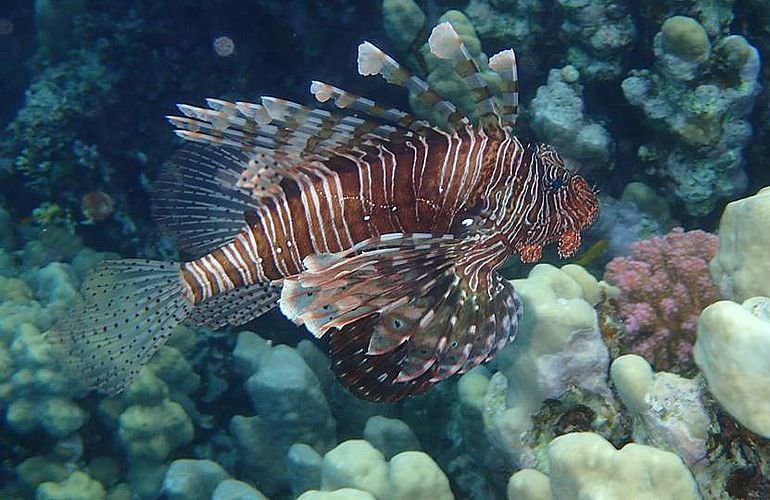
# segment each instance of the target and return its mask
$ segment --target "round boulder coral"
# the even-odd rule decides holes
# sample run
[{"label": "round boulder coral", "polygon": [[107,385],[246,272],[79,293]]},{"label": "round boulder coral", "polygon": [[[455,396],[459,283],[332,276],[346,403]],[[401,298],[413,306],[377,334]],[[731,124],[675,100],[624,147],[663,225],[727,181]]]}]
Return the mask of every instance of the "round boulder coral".
[{"label": "round boulder coral", "polygon": [[706,32],[700,24],[695,20],[689,17],[683,16],[673,16],[665,21],[661,28],[663,49],[669,54],[673,55],[690,62],[703,62],[709,57],[710,45]]}]

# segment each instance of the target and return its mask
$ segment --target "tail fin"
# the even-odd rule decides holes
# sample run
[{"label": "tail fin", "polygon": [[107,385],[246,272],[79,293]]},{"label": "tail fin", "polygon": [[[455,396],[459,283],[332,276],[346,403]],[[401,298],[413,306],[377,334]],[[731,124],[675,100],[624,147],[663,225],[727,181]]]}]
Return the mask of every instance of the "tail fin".
[{"label": "tail fin", "polygon": [[186,288],[177,263],[128,259],[103,262],[87,277],[81,290],[83,299],[74,306],[69,315],[57,323],[48,335],[48,341],[66,355],[66,364],[87,386],[108,394],[118,394],[133,381],[150,358],[169,337],[175,327],[191,315],[193,307],[185,294]]}]

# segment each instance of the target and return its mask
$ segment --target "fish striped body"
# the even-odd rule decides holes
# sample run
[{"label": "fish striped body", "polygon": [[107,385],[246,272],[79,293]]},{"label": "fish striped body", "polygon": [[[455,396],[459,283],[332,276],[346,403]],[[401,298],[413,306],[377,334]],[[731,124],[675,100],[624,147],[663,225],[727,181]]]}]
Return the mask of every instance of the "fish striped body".
[{"label": "fish striped body", "polygon": [[501,79],[501,95],[494,95],[454,29],[447,22],[435,27],[428,41],[432,52],[468,84],[476,106],[476,125],[425,83],[367,41],[359,46],[359,73],[382,76],[389,82],[406,87],[421,104],[441,118],[441,127],[322,82],[312,82],[311,91],[318,101],[333,103],[341,112],[332,112],[266,96],[256,103],[207,100],[208,108],[180,105],[181,116],[168,117],[187,144],[163,169],[154,193],[156,220],[193,259],[178,264],[120,260],[102,265],[85,281],[83,303],[51,335],[93,387],[115,393],[130,383],[177,323],[185,321],[214,328],[243,324],[278,305],[288,318],[329,342],[333,369],[340,382],[361,398],[387,402],[423,392],[452,374],[465,372],[490,359],[515,336],[523,308],[514,288],[495,271],[508,257],[517,253],[525,263],[539,260],[544,245],[557,241],[560,256],[572,255],[580,243],[580,231],[596,219],[598,204],[595,191],[579,176],[567,171],[555,150],[543,144],[522,144],[511,129],[519,108],[515,59],[512,49],[493,55],[488,65]]},{"label": "fish striped body", "polygon": [[[185,279],[192,289],[195,302],[200,302],[216,294],[259,281],[277,280],[303,272],[302,260],[310,254],[332,254],[346,250],[361,242],[383,234],[414,233],[446,234],[461,215],[482,203],[491,214],[496,207],[494,192],[501,189],[506,172],[502,165],[516,152],[524,150],[518,140],[491,143],[482,130],[469,128],[461,134],[435,133],[429,140],[422,137],[394,147],[380,146],[367,154],[340,156],[309,168],[307,172],[281,181],[278,186],[279,192],[252,214],[244,217],[248,224],[232,242],[194,261],[183,264]],[[502,191],[496,199],[504,199]]]}]

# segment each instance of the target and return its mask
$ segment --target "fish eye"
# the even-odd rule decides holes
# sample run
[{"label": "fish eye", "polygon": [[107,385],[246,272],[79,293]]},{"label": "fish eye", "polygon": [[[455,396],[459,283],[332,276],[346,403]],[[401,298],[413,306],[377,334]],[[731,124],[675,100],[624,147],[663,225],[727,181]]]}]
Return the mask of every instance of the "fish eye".
[{"label": "fish eye", "polygon": [[558,191],[564,187],[565,186],[565,182],[563,179],[559,178],[554,178],[546,181],[546,185],[549,190],[550,191],[554,192]]},{"label": "fish eye", "polygon": [[396,331],[401,331],[407,328],[407,321],[403,318],[395,315],[388,319],[389,325],[391,330]]}]

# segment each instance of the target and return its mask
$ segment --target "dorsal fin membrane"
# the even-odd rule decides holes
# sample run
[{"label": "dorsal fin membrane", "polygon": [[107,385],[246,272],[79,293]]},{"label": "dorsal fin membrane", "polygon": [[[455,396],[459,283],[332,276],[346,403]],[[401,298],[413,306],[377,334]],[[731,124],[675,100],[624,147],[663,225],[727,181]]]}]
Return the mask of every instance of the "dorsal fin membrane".
[{"label": "dorsal fin membrane", "polygon": [[495,97],[487,82],[483,77],[477,62],[472,58],[468,50],[460,37],[449,22],[443,22],[434,27],[428,41],[429,46],[432,54],[440,59],[447,60],[453,64],[454,71],[464,80],[471,90],[475,109],[481,123],[489,129],[498,129],[502,126],[500,113],[498,111]]},{"label": "dorsal fin membrane", "polygon": [[389,125],[301,105],[287,100],[270,97],[261,97],[261,104],[241,102],[233,103],[217,99],[206,99],[210,109],[187,105],[178,105],[179,110],[184,116],[168,116],[168,120],[177,128],[176,134],[186,140],[238,149],[242,151],[269,153],[289,165],[300,160],[314,160],[328,158],[339,152],[348,152],[385,142],[400,141],[412,134],[410,130],[397,124]]},{"label": "dorsal fin membrane", "polygon": [[516,122],[519,110],[518,81],[516,58],[515,53],[513,49],[508,49],[497,53],[489,59],[489,67],[501,77],[502,82],[503,122],[504,126],[508,126],[512,127]]},{"label": "dorsal fin membrane", "polygon": [[459,111],[455,105],[438,94],[427,82],[413,75],[392,58],[370,42],[364,42],[358,46],[358,71],[362,76],[380,75],[389,83],[406,88],[415,95],[416,99],[428,109],[432,110],[449,123],[453,129],[462,129],[469,125],[468,119]]},{"label": "dorsal fin membrane", "polygon": [[237,187],[242,169],[246,167],[248,159],[243,153],[205,145],[192,143],[179,150],[163,167],[160,175],[153,187],[153,215],[155,220],[176,243],[180,249],[191,253],[196,257],[206,254],[236,236],[245,227],[244,214],[256,210],[259,201],[249,192]]},{"label": "dorsal fin membrane", "polygon": [[308,135],[308,139],[304,146],[303,151],[311,153],[320,153],[326,151],[335,151],[349,149],[364,145],[371,145],[379,141],[391,142],[400,141],[406,136],[412,136],[411,132],[404,128],[386,125],[352,116],[332,113],[324,110],[309,107],[280,99],[263,97],[262,102],[275,122],[287,130],[300,130]]}]

